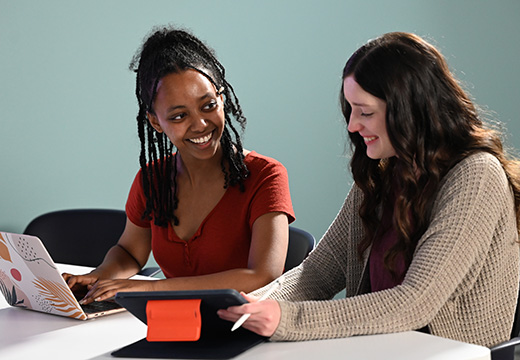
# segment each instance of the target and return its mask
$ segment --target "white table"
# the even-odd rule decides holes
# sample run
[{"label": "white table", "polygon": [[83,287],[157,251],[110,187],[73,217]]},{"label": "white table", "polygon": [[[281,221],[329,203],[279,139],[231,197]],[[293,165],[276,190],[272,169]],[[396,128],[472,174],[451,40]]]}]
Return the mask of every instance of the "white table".
[{"label": "white table", "polygon": [[[0,359],[12,360],[45,359],[61,360],[80,359],[117,359],[110,355],[111,352],[146,337],[146,325],[126,312],[86,321],[82,321],[25,310],[8,306],[4,298],[0,295]],[[484,347],[455,341],[413,331],[391,334],[353,337],[341,339],[301,342],[272,343],[268,342],[257,346],[236,357],[236,360],[294,360],[336,359],[376,360],[387,359],[412,360],[490,360],[490,350]],[[60,270],[75,273],[83,273],[83,268],[64,265],[60,265]]]}]

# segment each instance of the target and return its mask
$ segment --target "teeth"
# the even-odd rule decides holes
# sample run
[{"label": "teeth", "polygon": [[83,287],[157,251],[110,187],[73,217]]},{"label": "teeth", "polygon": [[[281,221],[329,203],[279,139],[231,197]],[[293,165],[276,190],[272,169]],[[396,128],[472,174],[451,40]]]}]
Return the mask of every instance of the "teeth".
[{"label": "teeth", "polygon": [[369,142],[374,140],[378,137],[372,136],[374,137],[365,137],[363,138],[365,142]]},{"label": "teeth", "polygon": [[210,140],[212,135],[212,133],[209,133],[209,134],[203,137],[192,139],[190,139],[190,141],[197,144],[201,144],[206,142]]}]

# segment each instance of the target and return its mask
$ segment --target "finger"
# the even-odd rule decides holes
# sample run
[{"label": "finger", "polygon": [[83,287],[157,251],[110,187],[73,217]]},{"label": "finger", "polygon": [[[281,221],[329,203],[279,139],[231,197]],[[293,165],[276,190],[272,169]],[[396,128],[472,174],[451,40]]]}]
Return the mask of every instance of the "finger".
[{"label": "finger", "polygon": [[236,322],[241,316],[241,315],[230,312],[224,309],[221,309],[217,311],[217,315],[222,319],[228,321]]},{"label": "finger", "polygon": [[[85,305],[93,302],[94,300],[91,295],[91,292],[89,288],[89,290],[79,302],[81,305]],[[88,290],[88,287],[87,288]]]},{"label": "finger", "polygon": [[67,274],[71,276],[66,280],[70,288],[71,288],[75,285],[77,285],[86,286],[90,284],[94,284],[97,280],[94,278],[82,275],[73,275]]},{"label": "finger", "polygon": [[249,304],[242,304],[244,305],[235,306],[231,306],[226,309],[225,310],[230,313],[240,316],[247,313],[251,313]]},{"label": "finger", "polygon": [[98,281],[91,289],[87,295],[95,301],[102,301],[110,298],[114,296],[116,292],[123,286],[116,282],[109,280],[104,281]]},{"label": "finger", "polygon": [[95,294],[98,288],[99,282],[94,282],[96,283],[86,285],[87,290],[88,290],[86,294],[82,300],[81,299],[80,304],[87,304],[93,302],[95,298],[93,295]]},{"label": "finger", "polygon": [[259,297],[242,293],[242,295],[247,301],[251,303],[253,302],[257,302],[259,298]]},{"label": "finger", "polygon": [[78,282],[78,277],[70,274],[66,274],[69,276],[64,280],[66,281],[69,288],[73,288]]},{"label": "finger", "polygon": [[103,294],[105,294],[105,292],[99,289],[93,289],[95,290],[90,290],[80,302],[82,305],[91,303],[95,301],[101,301],[104,299]]},{"label": "finger", "polygon": [[228,310],[236,314],[242,315],[245,314],[255,314],[262,311],[262,302],[253,301],[253,302],[248,303],[238,306],[228,308]]},{"label": "finger", "polygon": [[278,322],[273,322],[268,315],[267,317],[261,316],[257,316],[253,315],[247,319],[242,326],[246,329],[263,336],[269,337],[273,335],[278,325]]},{"label": "finger", "polygon": [[103,293],[99,295],[95,294],[93,295],[94,299],[95,302],[107,300],[114,297],[117,292],[116,290],[108,290],[110,291],[103,292]]},{"label": "finger", "polygon": [[89,296],[87,292],[87,296],[86,294],[79,302],[80,305],[85,305],[93,302],[95,300],[90,296]]}]

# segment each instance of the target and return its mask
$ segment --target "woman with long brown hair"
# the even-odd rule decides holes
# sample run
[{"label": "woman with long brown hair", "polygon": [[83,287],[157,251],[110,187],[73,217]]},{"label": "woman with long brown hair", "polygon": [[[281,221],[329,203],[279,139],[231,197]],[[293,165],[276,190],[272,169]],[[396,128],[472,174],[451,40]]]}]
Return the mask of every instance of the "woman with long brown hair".
[{"label": "woman with long brown hair", "polygon": [[[305,340],[416,330],[489,347],[510,338],[519,286],[519,260],[518,231],[520,190],[518,163],[506,154],[497,131],[486,125],[475,106],[451,73],[445,60],[436,48],[418,36],[407,33],[388,33],[368,42],[353,54],[344,67],[340,101],[353,148],[351,167],[354,183],[338,215],[316,248],[302,264],[285,275],[285,285],[263,302],[255,302],[256,296],[248,297],[253,303],[219,312],[222,318],[233,321],[245,313],[253,313],[243,326],[274,340]],[[347,291],[344,299],[331,300],[343,288]],[[264,287],[252,295],[259,295],[266,291]]]}]

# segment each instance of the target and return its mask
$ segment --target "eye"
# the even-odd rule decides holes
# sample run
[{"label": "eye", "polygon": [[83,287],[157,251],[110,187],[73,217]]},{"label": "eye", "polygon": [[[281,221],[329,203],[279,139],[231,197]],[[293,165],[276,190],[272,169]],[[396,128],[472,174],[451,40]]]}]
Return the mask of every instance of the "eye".
[{"label": "eye", "polygon": [[211,111],[218,107],[217,101],[213,100],[208,103],[204,105],[202,109],[205,111]]},{"label": "eye", "polygon": [[179,113],[181,114],[176,114],[169,117],[169,121],[175,122],[179,122],[183,120],[185,118],[186,114],[184,113]]},{"label": "eye", "polygon": [[366,113],[362,112],[360,115],[363,117],[370,117],[375,113],[371,112],[373,113]]}]

